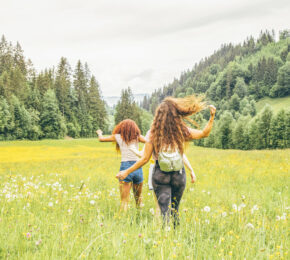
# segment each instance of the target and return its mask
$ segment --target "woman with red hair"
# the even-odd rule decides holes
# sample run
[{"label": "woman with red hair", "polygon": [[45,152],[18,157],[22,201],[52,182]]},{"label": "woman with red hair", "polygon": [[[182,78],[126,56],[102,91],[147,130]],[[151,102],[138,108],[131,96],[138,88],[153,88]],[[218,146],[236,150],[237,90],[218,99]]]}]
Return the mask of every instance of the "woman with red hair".
[{"label": "woman with red hair", "polygon": [[[136,161],[140,158],[129,148],[133,148],[138,150],[139,142],[145,143],[145,138],[141,134],[141,132],[136,123],[133,120],[127,119],[120,122],[114,129],[111,136],[105,137],[102,136],[102,130],[97,130],[99,141],[104,142],[115,142],[117,151],[121,151],[121,162],[120,171],[125,170],[129,168],[136,163]],[[125,212],[128,208],[129,197],[131,188],[133,182],[133,190],[134,196],[136,203],[137,209],[142,204],[142,200],[141,196],[143,183],[143,175],[142,168],[139,168],[128,175],[127,177],[120,181],[120,187],[121,205],[120,210]]]}]

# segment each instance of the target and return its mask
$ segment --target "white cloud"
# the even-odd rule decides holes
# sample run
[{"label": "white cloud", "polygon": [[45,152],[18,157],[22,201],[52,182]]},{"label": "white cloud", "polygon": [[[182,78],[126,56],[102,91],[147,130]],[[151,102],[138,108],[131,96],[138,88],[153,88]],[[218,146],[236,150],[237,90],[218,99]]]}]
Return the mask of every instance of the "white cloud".
[{"label": "white cloud", "polygon": [[23,48],[26,56],[31,58],[38,70],[57,64],[61,56],[67,57],[73,68],[77,60],[87,61],[93,74],[95,74],[105,95],[119,94],[121,89],[130,85],[135,93],[149,92],[170,82],[183,71],[191,67],[203,57],[209,55],[223,43],[232,42],[240,42],[250,35],[257,36],[261,29],[273,29],[278,30],[285,29],[289,24],[290,2],[285,0],[257,0],[233,1],[223,0],[189,1],[183,0],[151,1],[131,1],[127,0],[117,1],[69,0],[63,1],[16,0],[12,1],[2,1],[0,12],[0,33],[4,34],[9,41],[19,41]]}]

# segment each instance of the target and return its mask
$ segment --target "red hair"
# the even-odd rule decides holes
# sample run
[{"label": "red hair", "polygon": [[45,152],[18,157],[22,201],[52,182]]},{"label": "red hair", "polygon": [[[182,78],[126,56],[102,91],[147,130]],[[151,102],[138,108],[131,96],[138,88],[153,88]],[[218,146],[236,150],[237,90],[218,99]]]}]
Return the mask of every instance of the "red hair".
[{"label": "red hair", "polygon": [[[127,144],[128,144],[134,141],[138,141],[138,139],[141,134],[141,132],[139,128],[136,123],[132,120],[131,119],[127,119],[122,121],[117,125],[116,125],[112,133],[113,134],[120,134],[123,141]],[[116,149],[119,150],[119,146],[117,142],[116,145]]]}]

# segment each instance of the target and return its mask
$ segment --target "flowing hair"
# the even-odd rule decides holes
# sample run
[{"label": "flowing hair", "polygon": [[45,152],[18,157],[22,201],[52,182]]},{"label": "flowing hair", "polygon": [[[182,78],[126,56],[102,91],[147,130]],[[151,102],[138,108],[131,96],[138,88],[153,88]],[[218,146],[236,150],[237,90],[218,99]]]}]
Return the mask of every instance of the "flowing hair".
[{"label": "flowing hair", "polygon": [[202,101],[204,96],[197,96],[193,95],[182,98],[178,98],[168,97],[163,100],[161,104],[157,107],[154,118],[151,128],[150,135],[150,140],[153,145],[154,151],[157,155],[161,150],[177,150],[183,155],[185,143],[190,139],[190,132],[184,120],[192,122],[192,120],[188,117],[201,111],[206,107],[206,103]]},{"label": "flowing hair", "polygon": [[[113,134],[120,134],[121,137],[123,141],[127,144],[129,144],[134,141],[138,141],[138,139],[141,134],[141,132],[139,128],[136,123],[132,120],[131,119],[127,119],[122,121],[117,125],[116,125],[112,133]],[[116,143],[116,150],[119,151],[120,149],[120,148],[117,142]]]}]

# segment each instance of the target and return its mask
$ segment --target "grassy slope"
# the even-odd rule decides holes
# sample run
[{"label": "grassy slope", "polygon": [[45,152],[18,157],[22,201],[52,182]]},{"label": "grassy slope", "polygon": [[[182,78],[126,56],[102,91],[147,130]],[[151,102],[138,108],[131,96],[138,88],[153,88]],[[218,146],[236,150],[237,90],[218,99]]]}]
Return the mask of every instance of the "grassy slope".
[{"label": "grassy slope", "polygon": [[256,103],[257,112],[260,112],[266,104],[270,105],[273,108],[274,112],[275,113],[279,111],[280,109],[284,108],[285,110],[289,110],[290,108],[290,96],[286,97],[280,98],[271,98],[267,97],[260,100]]}]

